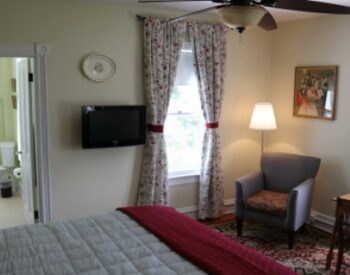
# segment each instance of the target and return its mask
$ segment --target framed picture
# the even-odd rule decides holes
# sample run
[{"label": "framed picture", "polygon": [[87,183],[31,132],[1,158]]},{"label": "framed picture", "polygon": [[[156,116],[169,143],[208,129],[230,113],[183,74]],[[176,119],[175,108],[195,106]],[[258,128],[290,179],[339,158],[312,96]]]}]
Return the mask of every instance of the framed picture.
[{"label": "framed picture", "polygon": [[335,116],[336,99],[337,93],[336,89],[337,83],[337,74],[338,66],[316,66],[314,67],[296,67],[295,72],[294,104],[293,113],[294,116],[334,120]]}]

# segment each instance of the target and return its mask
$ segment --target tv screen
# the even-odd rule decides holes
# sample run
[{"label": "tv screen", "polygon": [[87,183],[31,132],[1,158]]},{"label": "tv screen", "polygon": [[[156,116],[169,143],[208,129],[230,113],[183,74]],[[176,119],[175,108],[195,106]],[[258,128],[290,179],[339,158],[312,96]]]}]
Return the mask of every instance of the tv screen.
[{"label": "tv screen", "polygon": [[145,143],[146,123],[146,110],[145,106],[82,106],[82,148],[114,147],[136,145]]}]

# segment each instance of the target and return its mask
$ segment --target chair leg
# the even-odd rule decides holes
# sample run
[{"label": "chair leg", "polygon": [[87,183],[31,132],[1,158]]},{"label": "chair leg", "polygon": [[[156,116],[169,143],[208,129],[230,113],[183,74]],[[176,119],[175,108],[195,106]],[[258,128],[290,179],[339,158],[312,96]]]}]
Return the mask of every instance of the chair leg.
[{"label": "chair leg", "polygon": [[340,271],[343,259],[343,255],[344,241],[343,230],[342,226],[343,226],[340,222],[338,230],[339,233],[338,238],[339,244],[338,255],[337,260],[335,273],[336,275],[340,274]]},{"label": "chair leg", "polygon": [[[339,247],[340,246],[342,235],[342,222],[341,224],[342,216],[341,209],[337,202],[336,214],[335,212],[336,220],[333,229],[332,235],[330,239],[330,246],[329,251],[327,255],[327,259],[325,268],[327,271],[330,267],[332,262],[333,256],[333,250],[338,238],[339,243]],[[338,253],[338,260],[340,256],[339,250]],[[338,268],[338,261],[337,263],[337,270]],[[340,271],[339,269],[338,272]]]},{"label": "chair leg", "polygon": [[304,223],[300,228],[300,232],[305,232],[306,228],[306,223]]},{"label": "chair leg", "polygon": [[330,269],[328,268],[330,268],[333,257],[333,251],[335,243],[335,240],[333,240],[333,236],[330,242],[330,246],[327,256],[326,264],[325,269],[328,270]]},{"label": "chair leg", "polygon": [[340,274],[340,271],[343,259],[343,241],[341,240],[340,239],[338,254],[337,260],[335,273],[336,275]]},{"label": "chair leg", "polygon": [[328,270],[330,268],[333,257],[333,251],[335,244],[337,236],[338,225],[337,221],[334,226],[332,235],[330,241],[330,247],[327,255],[327,259],[325,269]]},{"label": "chair leg", "polygon": [[240,238],[242,235],[243,219],[241,218],[237,218],[236,220],[237,234]]},{"label": "chair leg", "polygon": [[295,238],[295,232],[293,231],[289,231],[288,234],[288,249],[292,250],[294,246]]}]

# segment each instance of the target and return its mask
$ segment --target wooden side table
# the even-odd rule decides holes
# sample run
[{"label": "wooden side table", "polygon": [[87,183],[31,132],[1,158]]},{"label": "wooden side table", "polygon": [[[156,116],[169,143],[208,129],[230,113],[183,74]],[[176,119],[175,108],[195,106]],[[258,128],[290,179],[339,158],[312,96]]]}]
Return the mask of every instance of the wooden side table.
[{"label": "wooden side table", "polygon": [[333,255],[333,250],[337,241],[338,243],[338,254],[335,274],[339,274],[341,267],[343,259],[344,247],[344,241],[345,237],[344,228],[346,226],[350,228],[350,193],[336,197],[331,199],[337,202],[336,211],[335,215],[336,219],[334,226],[332,235],[330,241],[330,248],[327,256],[326,267],[327,271],[329,269],[332,261]]}]

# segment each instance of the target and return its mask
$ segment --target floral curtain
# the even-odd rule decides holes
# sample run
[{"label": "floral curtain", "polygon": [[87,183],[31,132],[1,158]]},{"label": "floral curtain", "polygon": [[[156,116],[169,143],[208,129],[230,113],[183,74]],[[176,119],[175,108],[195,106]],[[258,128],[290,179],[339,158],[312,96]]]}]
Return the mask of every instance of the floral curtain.
[{"label": "floral curtain", "polygon": [[199,219],[219,217],[224,211],[223,175],[221,165],[221,160],[220,143],[218,130],[224,87],[224,80],[226,64],[226,38],[227,28],[219,24],[209,24],[189,23],[189,32],[194,54],[196,74],[198,79],[201,104],[204,117],[206,121],[206,128],[203,141],[202,160],[199,191]]},{"label": "floral curtain", "polygon": [[163,134],[163,126],[166,116],[171,92],[173,88],[175,79],[177,66],[183,42],[185,38],[187,24],[184,22],[178,22],[170,24],[164,19],[152,17],[147,17],[144,22],[144,59],[145,81],[145,87],[147,110],[147,116],[148,130],[145,147],[141,179],[138,196],[138,205],[168,204],[167,172],[167,162],[165,142]]}]

